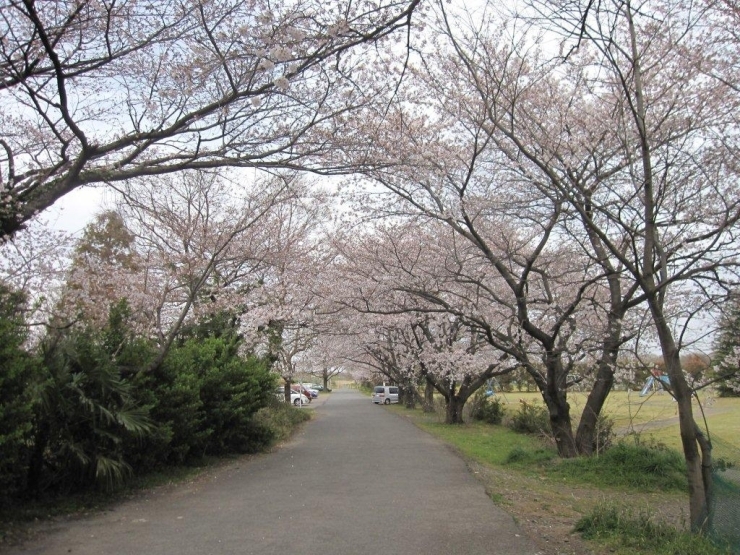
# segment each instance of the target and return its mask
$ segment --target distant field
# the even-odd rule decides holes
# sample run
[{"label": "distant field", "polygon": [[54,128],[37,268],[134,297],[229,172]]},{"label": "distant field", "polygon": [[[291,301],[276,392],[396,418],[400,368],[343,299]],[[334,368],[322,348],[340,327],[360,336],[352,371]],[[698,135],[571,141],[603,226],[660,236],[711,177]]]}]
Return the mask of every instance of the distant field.
[{"label": "distant field", "polygon": [[[625,435],[631,432],[638,433],[644,439],[652,438],[671,447],[681,450],[676,404],[667,392],[657,392],[641,398],[637,392],[612,392],[607,400],[604,413],[615,420],[615,428],[619,435]],[[719,398],[707,393],[701,393],[700,400],[705,412],[711,438],[713,442],[715,457],[720,457],[740,465],[740,398]],[[510,410],[517,410],[516,406],[521,398],[529,402],[542,403],[541,394],[532,392],[528,393],[513,392],[511,393],[497,393],[498,397],[505,401]],[[586,400],[586,393],[573,392],[568,395],[575,427]],[[702,422],[699,404],[694,401],[694,413],[698,421]]]},{"label": "distant field", "polygon": [[[677,405],[666,391],[657,391],[641,397],[638,391],[616,391],[611,393],[607,400],[604,413],[615,421],[615,430],[620,437],[635,432],[644,441],[654,440],[682,452],[679,431]],[[722,458],[740,467],[740,398],[718,398],[711,392],[701,392],[700,398],[713,444],[713,453],[715,458]],[[516,411],[520,400],[542,404],[542,398],[539,392],[515,392],[498,392],[496,396],[504,401],[509,411]],[[574,430],[587,399],[587,393],[577,392],[569,392],[568,397],[571,409]],[[695,417],[703,428],[702,413],[698,402],[693,401]],[[355,385],[349,382],[341,385],[348,387]]]}]

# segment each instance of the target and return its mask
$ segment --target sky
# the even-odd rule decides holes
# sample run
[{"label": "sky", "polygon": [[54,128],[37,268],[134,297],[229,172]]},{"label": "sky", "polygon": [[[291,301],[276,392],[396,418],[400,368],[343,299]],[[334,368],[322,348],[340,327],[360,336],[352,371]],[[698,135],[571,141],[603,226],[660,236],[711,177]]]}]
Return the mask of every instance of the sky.
[{"label": "sky", "polygon": [[104,186],[98,187],[82,187],[74,190],[60,199],[50,208],[43,212],[43,216],[51,228],[77,234],[105,207],[105,203],[112,197],[112,191],[106,191]]}]

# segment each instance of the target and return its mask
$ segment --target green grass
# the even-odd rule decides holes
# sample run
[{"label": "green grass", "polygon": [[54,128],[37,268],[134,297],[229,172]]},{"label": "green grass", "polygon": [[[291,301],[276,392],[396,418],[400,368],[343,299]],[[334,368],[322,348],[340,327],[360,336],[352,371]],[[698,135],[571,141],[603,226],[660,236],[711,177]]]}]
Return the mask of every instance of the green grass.
[{"label": "green grass", "polygon": [[651,444],[647,445],[624,441],[612,447],[600,456],[562,460],[553,470],[554,474],[568,477],[573,480],[592,484],[601,487],[605,486],[644,491],[687,491],[687,483],[683,456],[675,450]]},{"label": "green grass", "polygon": [[658,521],[648,509],[637,510],[610,504],[601,504],[576,524],[575,530],[581,533],[585,539],[594,540],[609,548],[609,552],[621,555],[646,554],[657,555],[730,555],[730,550],[714,545],[706,538],[679,531],[674,527]]},{"label": "green grass", "polygon": [[448,425],[436,422],[432,422],[427,419],[418,422],[419,426],[434,435],[453,445],[466,456],[482,463],[497,465],[505,464],[511,450],[528,451],[535,451],[543,449],[549,454],[549,459],[556,456],[555,449],[546,449],[536,437],[516,433],[503,426],[494,426],[478,422],[461,425]]},{"label": "green grass", "polygon": [[[640,436],[643,441],[652,441],[663,444],[679,451],[682,449],[677,418],[677,405],[667,392],[658,392],[642,397],[635,391],[613,391],[607,399],[603,413],[615,422],[614,430],[621,436],[632,434]],[[700,393],[699,400],[707,415],[707,422],[714,449],[714,457],[723,459],[740,467],[740,436],[737,432],[740,427],[740,398],[718,398],[713,393],[705,391]],[[522,399],[529,403],[543,404],[540,393],[533,392],[510,392],[496,395],[506,403],[506,408],[509,413],[517,410],[518,401]],[[571,414],[574,430],[587,399],[586,392],[572,392],[567,396],[571,407]],[[703,420],[699,403],[695,400],[693,404],[695,417],[703,429]]]},{"label": "green grass", "polygon": [[509,466],[530,474],[541,474],[545,472],[552,477],[575,484],[589,484],[601,487],[610,487],[627,490],[654,491],[686,491],[685,467],[682,456],[676,451],[651,445],[638,445],[628,442],[620,443],[599,457],[582,458],[567,460],[558,459],[556,449],[543,444],[537,437],[516,433],[503,426],[494,426],[478,423],[451,426],[444,424],[420,421],[418,426],[458,449],[463,455],[480,463],[498,466]]},{"label": "green grass", "polygon": [[528,449],[518,447],[514,447],[507,455],[505,461],[506,465],[514,465],[522,467],[541,466],[552,462],[556,455],[553,449],[540,448]]}]

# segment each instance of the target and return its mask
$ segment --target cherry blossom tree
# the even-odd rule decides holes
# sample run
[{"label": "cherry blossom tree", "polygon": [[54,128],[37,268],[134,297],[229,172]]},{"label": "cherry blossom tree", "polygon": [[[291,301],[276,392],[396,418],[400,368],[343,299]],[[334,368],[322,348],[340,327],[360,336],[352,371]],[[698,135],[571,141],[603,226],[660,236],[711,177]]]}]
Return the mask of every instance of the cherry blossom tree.
[{"label": "cherry blossom tree", "polygon": [[[427,222],[421,228],[418,222],[374,227],[363,234],[353,233],[353,239],[343,238],[341,264],[337,268],[339,275],[334,282],[343,284],[333,295],[334,303],[356,315],[357,323],[343,328],[357,330],[354,341],[360,351],[354,360],[363,362],[416,395],[415,384],[426,381],[444,397],[448,423],[461,423],[463,407],[471,395],[492,377],[512,371],[519,364],[508,354],[492,346],[481,332],[480,322],[484,321],[475,298],[490,283],[478,287],[477,293],[471,290],[470,274],[463,274],[460,266],[470,265],[470,249],[456,257],[448,241],[455,238],[447,229]],[[507,322],[489,312],[490,321]]]},{"label": "cherry blossom tree", "polygon": [[400,389],[399,401],[403,396],[406,406],[413,407],[420,398],[415,384],[421,376],[421,368],[418,358],[419,350],[410,332],[414,317],[411,313],[405,316],[366,312],[362,310],[344,308],[342,335],[334,335],[333,340],[339,359],[352,366],[355,377],[359,376],[366,380],[380,379],[384,382],[398,385]]},{"label": "cherry blossom tree", "polygon": [[53,229],[45,221],[36,221],[0,246],[0,280],[12,290],[22,292],[27,300],[28,313],[23,316],[26,324],[39,331],[28,333],[28,341],[36,341],[42,334],[44,327],[50,324],[54,310],[59,300],[74,242],[73,237],[64,232]]},{"label": "cherry blossom tree", "polygon": [[303,371],[320,381],[325,391],[329,389],[331,379],[345,372],[344,361],[342,354],[342,349],[337,349],[342,343],[338,330],[334,329],[336,322],[330,318],[322,318],[321,309],[318,309],[316,316],[315,323],[319,333],[310,350],[305,353],[304,362],[306,367]]},{"label": "cherry blossom tree", "polygon": [[321,299],[316,296],[316,287],[323,279],[327,253],[323,246],[327,224],[330,219],[332,197],[319,187],[309,187],[307,183],[303,194],[290,202],[274,206],[269,214],[270,225],[266,227],[271,253],[266,259],[268,271],[261,277],[259,286],[251,303],[252,308],[241,315],[241,328],[246,337],[251,335],[254,343],[259,345],[273,361],[273,368],[284,380],[286,399],[289,399],[290,387],[297,374],[306,372],[310,364],[307,353],[313,348],[321,333],[321,328],[316,319],[316,311]]},{"label": "cherry blossom tree", "polygon": [[284,389],[286,402],[290,400],[291,385],[300,371],[299,364],[305,364],[304,359],[305,353],[314,346],[318,334],[313,330],[309,328],[306,322],[296,320],[277,322],[273,321],[269,329],[275,334],[274,345],[271,354],[274,360],[272,369],[277,372],[284,381]]},{"label": "cherry blossom tree", "polygon": [[[534,40],[516,38],[504,49],[495,41],[478,41],[476,31],[453,40],[454,48],[481,99],[490,99],[487,121],[491,134],[501,136],[500,147],[563,201],[588,238],[594,259],[619,274],[623,290],[635,290],[632,302],[641,301],[648,309],[678,406],[682,442],[688,469],[692,530],[701,531],[709,525],[712,456],[711,445],[692,415],[692,391],[681,368],[680,353],[688,320],[699,313],[693,309],[683,322],[672,313],[683,297],[700,296],[708,300],[694,304],[701,308],[735,282],[736,252],[740,197],[737,186],[737,90],[731,77],[738,43],[726,32],[718,42],[708,31],[712,7],[707,4],[695,11],[679,0],[636,3],[599,3],[598,8],[578,2],[530,3],[536,15],[519,24],[539,29],[544,37],[556,35],[562,46],[561,56],[547,56]],[[449,37],[453,26],[447,18],[445,28]]]},{"label": "cherry blossom tree", "polygon": [[[322,334],[316,346],[324,353],[317,358],[331,361],[335,365],[350,369],[355,378],[376,379],[380,376],[385,381],[403,386],[406,392],[413,398],[413,360],[408,357],[409,343],[404,344],[404,331],[409,329],[408,324],[415,317],[411,314],[374,310],[384,293],[393,294],[389,289],[381,289],[374,280],[392,280],[392,276],[380,268],[372,269],[370,257],[363,257],[364,248],[372,242],[362,242],[363,235],[345,219],[340,227],[335,227],[326,239],[325,271],[321,280],[316,282],[315,294],[319,300],[316,321]],[[384,310],[389,305],[383,304]]]},{"label": "cherry blossom tree", "polygon": [[[442,244],[436,245],[438,265],[450,270],[442,283],[410,285],[405,291],[435,304],[436,308],[467,319],[494,348],[515,358],[534,378],[548,407],[560,454],[573,457],[580,451],[589,453],[600,408],[611,387],[611,361],[623,340],[619,325],[634,290],[621,291],[618,281],[612,286],[620,309],[594,327],[592,318],[585,319],[586,303],[608,305],[610,297],[604,286],[609,270],[563,239],[569,216],[563,195],[531,177],[533,168],[504,150],[487,122],[492,104],[477,93],[474,80],[465,82],[466,68],[453,57],[440,60],[434,74],[420,74],[415,94],[419,99],[420,110],[414,112],[404,105],[394,123],[398,123],[398,134],[387,144],[391,153],[402,137],[413,136],[406,152],[405,168],[396,164],[388,170],[369,174],[402,201],[395,201],[376,192],[357,194],[357,205],[373,207],[380,216],[416,218],[425,229],[442,224],[453,234]],[[593,424],[582,427],[579,441],[574,437],[567,398],[568,378],[581,355],[587,335],[608,332],[610,353],[601,364],[604,376],[599,380],[598,402],[590,403],[585,419]],[[429,117],[429,106],[438,108],[433,117]]]},{"label": "cherry blossom tree", "polygon": [[461,318],[442,315],[436,318],[426,318],[418,322],[412,329],[414,339],[419,348],[418,358],[422,376],[444,397],[446,408],[446,423],[454,424],[463,422],[463,408],[468,399],[490,379],[511,372],[519,364],[505,353],[497,352],[477,332],[475,327],[465,323]]},{"label": "cherry blossom tree", "polygon": [[[681,365],[682,334],[673,328],[669,310],[673,299],[684,292],[688,283],[701,293],[711,296],[714,289],[732,286],[736,264],[740,194],[737,185],[737,122],[738,90],[728,78],[707,79],[707,72],[726,71],[729,67],[713,60],[737,59],[737,42],[709,40],[705,21],[711,21],[711,10],[693,13],[682,2],[656,2],[648,7],[610,4],[605,10],[594,13],[582,24],[583,36],[596,53],[595,61],[608,77],[603,107],[615,115],[610,122],[620,134],[619,153],[624,171],[601,181],[598,188],[584,191],[579,183],[567,182],[573,203],[590,229],[599,234],[613,257],[619,259],[645,295],[678,408],[681,438],[688,469],[691,529],[700,532],[711,526],[712,453],[710,441],[693,416],[692,391]],[[585,211],[584,200],[593,206],[593,215]],[[620,249],[619,242],[627,240],[632,248]],[[622,216],[613,208],[619,205]]]},{"label": "cherry blossom tree", "polygon": [[420,0],[361,1],[342,4],[315,0],[278,2],[229,0],[149,1],[9,0],[0,14],[0,124],[5,132],[0,142],[0,230],[3,236],[12,234],[34,215],[74,189],[88,184],[111,184],[135,177],[222,166],[342,169],[345,162],[336,158],[330,143],[352,123],[351,115],[386,90],[388,73],[377,73],[369,62],[374,44],[391,39],[399,29],[409,30]]},{"label": "cherry blossom tree", "polygon": [[100,249],[80,248],[70,279],[70,288],[77,296],[72,305],[82,308],[88,322],[104,317],[108,306],[121,298],[126,298],[140,326],[139,332],[156,338],[160,352],[150,367],[156,369],[183,327],[212,314],[226,311],[239,318],[264,306],[267,286],[273,278],[276,266],[291,255],[284,242],[296,238],[280,230],[285,227],[283,208],[292,203],[300,205],[309,194],[307,188],[293,176],[269,176],[250,187],[232,182],[235,176],[196,172],[173,177],[159,177],[157,187],[148,180],[128,183],[120,189],[121,196],[113,220],[126,225],[122,232],[131,244],[122,256],[100,256]]}]

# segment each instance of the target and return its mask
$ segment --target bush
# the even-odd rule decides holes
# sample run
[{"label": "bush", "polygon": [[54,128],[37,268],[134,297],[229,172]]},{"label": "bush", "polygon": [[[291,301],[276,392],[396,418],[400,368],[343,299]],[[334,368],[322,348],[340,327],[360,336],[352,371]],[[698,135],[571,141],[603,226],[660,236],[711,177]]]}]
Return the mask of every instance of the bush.
[{"label": "bush", "polygon": [[498,397],[488,397],[479,393],[472,399],[470,416],[474,419],[494,425],[498,425],[502,422],[505,410],[504,405]]},{"label": "bush", "polygon": [[238,342],[228,337],[190,338],[169,352],[161,367],[151,374],[138,376],[135,381],[141,401],[149,407],[151,416],[158,425],[158,430],[138,448],[134,447],[136,467],[150,467],[163,464],[195,463],[208,455],[252,452],[259,449],[264,439],[252,420],[253,415],[269,403],[276,382],[265,362],[255,357],[244,357],[238,354]]},{"label": "bush", "polygon": [[33,392],[35,384],[39,378],[39,367],[36,360],[29,355],[22,347],[25,337],[25,325],[20,308],[25,304],[25,298],[0,285],[0,505],[8,504],[13,498],[25,488],[33,425]]},{"label": "bush", "polygon": [[166,465],[176,465],[199,460],[205,456],[210,430],[206,424],[200,396],[200,380],[192,368],[179,368],[168,359],[156,372],[137,374],[133,381],[136,397],[141,404],[148,408],[150,416],[155,423],[155,431],[142,440],[128,442],[127,451],[132,465],[135,469],[146,471]]},{"label": "bush", "polygon": [[[271,401],[275,378],[263,360],[239,355],[239,335],[225,332],[218,337],[189,336],[171,350],[157,369],[148,369],[158,351],[150,341],[132,334],[129,306],[124,299],[111,307],[108,324],[102,329],[73,327],[47,336],[43,342],[37,371],[33,370],[31,357],[21,351],[22,335],[12,336],[3,317],[2,291],[0,294],[0,380],[0,504],[5,496],[17,496],[27,479],[26,490],[33,495],[76,492],[95,486],[111,489],[134,472],[147,472],[166,465],[199,462],[207,455],[253,452],[280,436],[279,426],[267,426],[254,415]],[[25,394],[33,391],[33,399]]]},{"label": "bush", "polygon": [[33,451],[29,464],[29,488],[35,495],[47,489],[64,493],[84,489],[94,485],[109,488],[121,482],[131,471],[125,459],[123,438],[128,434],[143,436],[152,428],[145,409],[137,405],[128,382],[123,379],[113,357],[98,331],[73,329],[62,335],[47,337],[43,347],[43,381],[39,386],[37,394]]},{"label": "bush", "polygon": [[585,457],[560,461],[558,472],[601,485],[607,485],[631,487],[649,490],[669,490],[684,491],[686,487],[686,470],[684,458],[676,451],[657,444],[630,444],[626,442],[620,442],[599,456]]},{"label": "bush", "polygon": [[598,506],[588,515],[580,519],[575,527],[575,531],[580,532],[586,539],[599,541],[615,548],[625,549],[628,553],[646,553],[660,555],[718,555],[730,552],[716,547],[706,538],[680,531],[665,523],[656,521],[653,514],[646,509],[635,511],[629,508],[620,508],[606,503]]},{"label": "bush", "polygon": [[521,399],[519,409],[512,416],[511,420],[508,422],[508,426],[513,430],[520,433],[549,435],[550,429],[549,413],[545,407],[532,402],[531,404]]},{"label": "bush", "polygon": [[616,445],[605,453],[601,458],[604,462],[615,466],[633,469],[640,473],[649,476],[651,481],[659,476],[676,472],[682,475],[685,473],[685,462],[683,457],[676,451],[658,444],[649,444],[645,445],[639,444],[632,445],[623,442]]},{"label": "bush", "polygon": [[250,423],[250,429],[252,440],[251,446],[255,451],[264,449],[279,441],[286,439],[298,425],[310,419],[310,412],[295,408],[289,404],[275,400],[265,407],[257,411],[253,416]]}]

